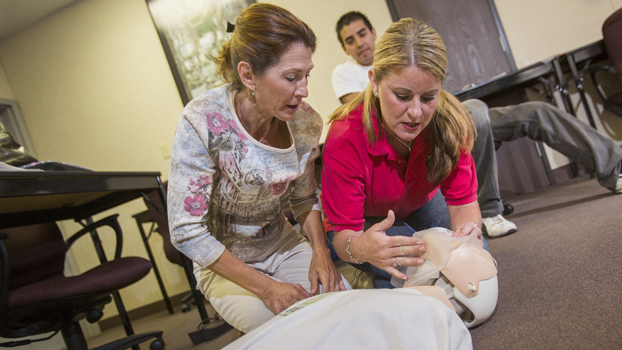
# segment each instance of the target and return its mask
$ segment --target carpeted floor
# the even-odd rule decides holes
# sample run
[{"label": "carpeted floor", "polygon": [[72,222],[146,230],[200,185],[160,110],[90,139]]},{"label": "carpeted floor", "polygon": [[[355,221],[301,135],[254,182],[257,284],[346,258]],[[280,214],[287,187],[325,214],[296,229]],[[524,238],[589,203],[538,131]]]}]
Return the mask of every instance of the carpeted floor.
[{"label": "carpeted floor", "polygon": [[475,349],[622,349],[622,195],[615,195],[598,185],[596,180],[581,178],[564,185],[548,187],[542,190],[510,199],[515,208],[514,214],[508,217],[520,228],[515,234],[501,238],[489,240],[490,251],[498,262],[499,298],[496,310],[490,321],[471,331]]},{"label": "carpeted floor", "polygon": [[[175,306],[175,313],[171,315],[166,311],[162,311],[152,315],[138,319],[132,321],[132,326],[136,334],[158,330],[163,331],[163,338],[166,350],[216,350],[224,347],[239,337],[238,331],[233,329],[216,339],[199,344],[193,345],[188,333],[196,331],[200,321],[200,315],[194,306],[190,311],[185,313],[180,312],[178,306]],[[123,338],[126,334],[120,325],[102,332],[99,336],[87,340],[90,349],[115,340]],[[150,341],[140,345],[140,349],[149,349]],[[207,304],[209,316],[213,316],[215,311]]]},{"label": "carpeted floor", "polygon": [[[499,299],[495,313],[486,323],[472,330],[474,348],[478,350],[497,349],[622,349],[622,195],[613,195],[598,185],[596,181],[583,177],[562,185],[554,186],[506,200],[514,205],[516,211],[508,218],[519,226],[518,232],[510,236],[489,240],[490,251],[497,260],[499,269]],[[199,319],[198,314],[194,308],[190,313],[169,315],[164,312],[132,322],[136,331],[163,330],[167,350],[200,349],[220,349],[237,337],[237,331],[231,331],[217,340],[193,346],[186,334],[195,330]],[[88,341],[91,347],[122,336],[122,331],[119,327],[107,331],[102,335]]]}]

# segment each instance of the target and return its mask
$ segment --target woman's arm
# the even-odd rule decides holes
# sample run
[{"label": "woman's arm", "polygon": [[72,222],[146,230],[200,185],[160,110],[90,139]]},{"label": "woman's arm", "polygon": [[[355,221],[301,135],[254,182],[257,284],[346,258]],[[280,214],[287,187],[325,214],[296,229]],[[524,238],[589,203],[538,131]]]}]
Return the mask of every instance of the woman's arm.
[{"label": "woman's arm", "polygon": [[319,139],[323,124],[322,118],[309,106],[304,103],[302,111],[309,114],[303,122],[299,120],[291,125],[295,136],[297,151],[302,159],[307,159],[303,173],[294,182],[294,186],[290,200],[291,208],[295,218],[300,224],[302,231],[309,239],[313,254],[309,271],[309,279],[311,286],[310,294],[316,294],[319,290],[319,284],[321,284],[323,292],[346,290],[341,275],[335,267],[330,255],[330,251],[326,243],[326,238],[322,222],[321,213],[316,191],[317,185],[315,178],[315,161],[320,155]]},{"label": "woman's arm", "polygon": [[309,278],[311,285],[311,294],[315,294],[319,291],[318,282],[323,285],[323,292],[327,292],[345,290],[341,275],[335,267],[330,256],[330,252],[326,243],[326,239],[322,224],[316,192],[317,186],[314,175],[315,168],[314,161],[319,155],[318,146],[315,153],[310,156],[303,174],[294,181],[294,189],[290,200],[292,211],[296,219],[300,224],[303,232],[309,239],[313,251],[309,274]]},{"label": "woman's arm", "polygon": [[328,247],[326,243],[326,238],[321,219],[321,213],[315,209],[302,214],[298,217],[302,230],[308,238],[313,252],[309,273],[309,279],[311,283],[311,288],[310,293],[313,295],[318,292],[318,281],[323,287],[323,292],[342,291],[346,289],[340,274],[337,270],[332,261]]},{"label": "woman's arm", "polygon": [[481,242],[482,233],[481,228],[482,220],[478,202],[476,201],[462,205],[448,205],[448,210],[451,224],[451,228],[454,232],[453,237],[460,237],[470,235],[476,235]]},{"label": "woman's arm", "polygon": [[422,241],[418,238],[403,236],[387,236],[384,232],[393,225],[395,218],[393,211],[389,211],[387,218],[381,222],[374,225],[366,231],[342,230],[334,234],[333,244],[338,255],[342,260],[353,263],[360,263],[367,262],[405,281],[408,277],[393,266],[395,257],[395,263],[399,266],[416,266],[424,263],[424,259],[419,257],[425,253],[425,247]]},{"label": "woman's arm", "polygon": [[224,245],[217,240],[203,223],[207,214],[214,181],[219,175],[219,170],[193,126],[186,117],[182,116],[179,121],[172,148],[168,187],[168,220],[172,243],[180,251],[201,267],[206,267],[215,261],[225,249]]},{"label": "woman's arm", "polygon": [[220,243],[203,223],[207,214],[214,180],[220,171],[193,127],[187,119],[181,117],[173,145],[168,191],[168,216],[172,242],[175,247],[201,267],[208,267],[221,276],[256,294],[273,313],[278,314],[295,302],[311,296],[298,284],[290,284],[277,282],[252,268],[237,258]]}]

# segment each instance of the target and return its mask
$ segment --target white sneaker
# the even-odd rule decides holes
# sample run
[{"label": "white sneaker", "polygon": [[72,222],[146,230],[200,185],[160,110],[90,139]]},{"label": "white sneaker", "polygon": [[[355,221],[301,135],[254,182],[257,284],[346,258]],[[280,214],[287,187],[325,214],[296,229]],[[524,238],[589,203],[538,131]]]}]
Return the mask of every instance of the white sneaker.
[{"label": "white sneaker", "polygon": [[482,219],[482,225],[486,234],[490,237],[499,237],[513,233],[517,231],[517,226],[513,223],[507,220],[500,214],[499,215],[492,217]]},{"label": "white sneaker", "polygon": [[616,183],[615,190],[613,192],[616,194],[621,194],[622,192],[622,174],[620,174]]}]

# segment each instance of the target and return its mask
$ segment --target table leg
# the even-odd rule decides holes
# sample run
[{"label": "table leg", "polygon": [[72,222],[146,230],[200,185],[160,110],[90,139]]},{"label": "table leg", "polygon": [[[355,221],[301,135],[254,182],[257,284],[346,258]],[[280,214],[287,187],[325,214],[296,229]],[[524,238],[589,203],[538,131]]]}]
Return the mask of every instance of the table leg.
[{"label": "table leg", "polygon": [[566,58],[578,91],[585,111],[590,125],[595,129],[597,129],[594,120],[590,107],[589,107],[585,92],[583,83],[584,81],[585,72],[591,63],[591,59],[586,62],[581,74],[579,73],[573,55],[567,55]]},{"label": "table leg", "polygon": [[169,297],[167,293],[162,279],[157,266],[148,241],[148,238],[145,233],[142,224],[143,224],[141,219],[139,216],[135,216],[136,222],[148,256],[152,264],[154,274],[156,278],[162,294],[167,309],[170,314],[174,314],[174,310],[171,302]]}]

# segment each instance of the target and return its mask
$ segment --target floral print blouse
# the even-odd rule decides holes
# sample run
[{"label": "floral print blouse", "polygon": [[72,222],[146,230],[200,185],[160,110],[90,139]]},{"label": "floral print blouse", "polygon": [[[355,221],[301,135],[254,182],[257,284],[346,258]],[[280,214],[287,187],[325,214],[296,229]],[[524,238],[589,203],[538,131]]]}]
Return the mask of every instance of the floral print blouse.
[{"label": "floral print blouse", "polygon": [[296,112],[293,120],[288,123],[292,145],[286,149],[280,149],[261,144],[250,136],[242,126],[235,112],[232,102],[233,93],[229,89],[229,85],[224,85],[204,93],[190,102],[183,110],[178,125],[173,145],[168,186],[168,216],[172,243],[183,253],[201,267],[210,266],[226,248],[243,261],[248,263],[264,260],[278,248],[277,244],[287,222],[282,213],[283,206],[290,202],[295,217],[310,210],[319,210],[314,173],[314,161],[320,154],[318,144],[322,129],[322,118],[304,101]]}]

